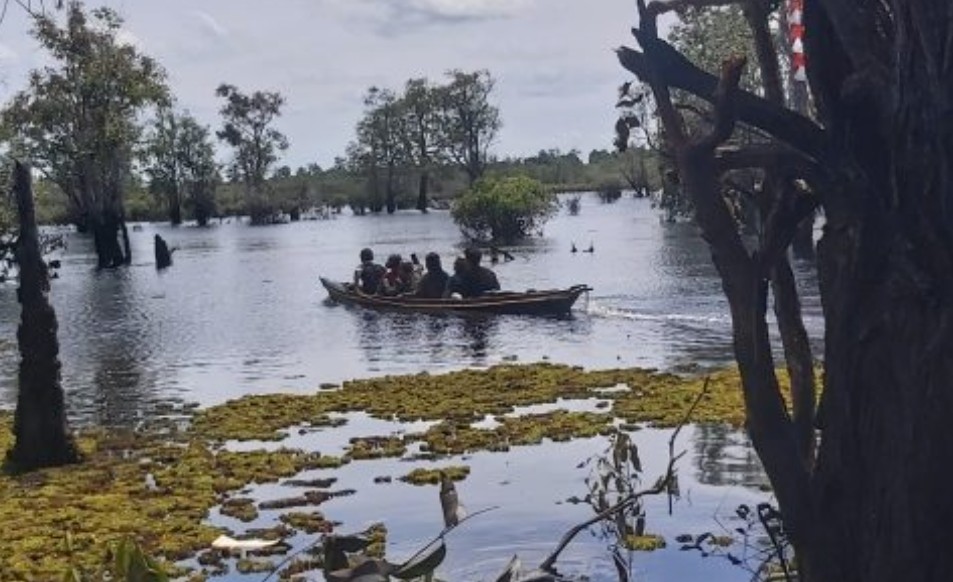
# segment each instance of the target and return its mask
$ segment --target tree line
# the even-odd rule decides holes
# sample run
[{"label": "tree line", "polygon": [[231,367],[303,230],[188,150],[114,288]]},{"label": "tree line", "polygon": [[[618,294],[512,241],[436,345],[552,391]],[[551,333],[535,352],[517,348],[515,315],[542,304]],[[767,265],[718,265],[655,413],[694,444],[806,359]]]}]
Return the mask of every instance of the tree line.
[{"label": "tree line", "polygon": [[[320,206],[338,209],[349,205],[356,214],[413,207],[426,212],[434,193],[447,199],[471,186],[489,170],[507,175],[525,173],[555,187],[622,187],[636,164],[630,156],[609,153],[586,167],[578,152],[545,151],[525,159],[495,159],[491,149],[502,124],[499,108],[492,103],[495,81],[489,71],[449,71],[440,83],[424,78],[409,79],[400,92],[372,86],[364,95],[364,112],[355,127],[355,137],[331,168],[323,169],[315,164],[294,171],[278,162],[290,143],[274,126],[285,105],[285,97],[273,91],[246,91],[225,82],[214,89],[221,100],[219,128],[204,125],[177,104],[160,63],[119,38],[123,19],[110,8],[87,9],[81,2],[70,2],[62,12],[34,15],[33,35],[52,62],[30,73],[26,86],[0,111],[0,140],[8,157],[29,160],[41,177],[36,185],[39,219],[70,223],[93,237],[100,267],[113,267],[131,262],[126,220],[159,219],[162,215],[175,225],[190,217],[202,226],[218,215],[247,214],[253,224],[264,224]],[[216,161],[218,144],[231,151],[224,167]]]}]

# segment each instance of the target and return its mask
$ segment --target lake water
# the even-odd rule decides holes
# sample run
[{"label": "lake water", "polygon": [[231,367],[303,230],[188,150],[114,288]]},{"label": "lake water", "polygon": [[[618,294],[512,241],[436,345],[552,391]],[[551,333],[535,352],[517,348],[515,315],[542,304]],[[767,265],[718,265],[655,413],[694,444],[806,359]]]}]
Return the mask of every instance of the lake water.
[{"label": "lake water", "polygon": [[[518,259],[494,267],[505,289],[552,288],[585,282],[594,288],[588,299],[581,297],[570,320],[506,316],[476,321],[460,318],[376,313],[329,304],[317,276],[350,279],[360,247],[371,246],[381,261],[391,252],[440,252],[448,269],[464,241],[446,212],[354,217],[254,228],[232,222],[206,229],[146,225],[130,234],[135,260],[131,268],[96,272],[91,240],[71,234],[51,296],[59,321],[64,384],[73,418],[105,424],[125,423],[148,410],[154,402],[172,398],[211,404],[255,392],[313,390],[318,384],[365,376],[490,365],[506,360],[564,362],[592,367],[647,366],[667,369],[723,364],[730,361],[730,322],[719,281],[693,224],[662,224],[648,201],[626,198],[608,206],[587,195],[577,217],[563,212],[546,225],[544,237],[512,250]],[[9,407],[15,400],[15,331],[20,312],[12,285],[0,287],[0,393],[0,403]],[[813,273],[797,266],[804,288],[804,312],[813,339],[820,340],[820,311]],[[161,273],[155,270],[151,243],[157,231],[175,248],[173,267]],[[571,244],[583,249],[593,245],[595,252],[570,254]]]},{"label": "lake water", "polygon": [[[440,252],[447,268],[464,243],[447,212],[356,217],[253,228],[233,222],[204,229],[145,224],[130,233],[135,262],[130,268],[97,272],[91,241],[71,234],[51,296],[58,317],[64,383],[71,417],[78,423],[128,424],[149,413],[156,403],[172,400],[214,404],[249,393],[313,391],[320,383],[376,375],[487,366],[504,361],[551,361],[595,368],[641,366],[680,370],[730,363],[730,322],[718,279],[705,246],[692,224],[662,224],[648,201],[626,198],[608,205],[587,194],[577,217],[562,212],[545,226],[545,236],[511,250],[517,259],[494,267],[505,289],[556,288],[584,282],[595,288],[566,319],[503,317],[484,319],[375,313],[328,303],[317,276],[350,279],[361,247],[372,246],[381,262],[390,252]],[[466,461],[475,470],[460,492],[471,508],[496,504],[504,509],[475,521],[452,540],[445,579],[490,579],[515,552],[531,564],[554,546],[560,534],[592,510],[558,503],[585,492],[576,464],[604,446],[598,439],[517,450],[506,455],[480,454]],[[665,535],[713,530],[718,513],[732,513],[736,504],[765,498],[756,488],[764,479],[743,436],[717,427],[698,427],[687,433],[682,489],[689,491],[672,518],[661,519],[654,530]],[[365,495],[374,474],[387,474],[400,460],[353,464],[343,470],[342,482],[360,481],[359,495],[329,502],[325,512],[351,530],[376,519],[391,519],[390,549],[404,555],[440,526],[436,489],[392,484],[385,495]],[[637,561],[639,579],[743,580],[748,575],[723,561],[705,560],[670,548]],[[14,287],[4,286],[0,294],[0,406],[12,407],[16,388],[15,332],[19,314]],[[567,557],[571,570],[589,573],[594,580],[610,580],[614,571],[602,541],[582,535]],[[819,354],[822,322],[815,281],[808,265],[796,264],[808,328]],[[643,452],[664,467],[666,433],[648,430],[637,433]],[[152,239],[159,232],[176,250],[173,267],[161,273],[154,270]],[[569,253],[573,242],[581,250],[593,245],[594,253]],[[650,502],[651,515],[662,514],[659,501]],[[326,450],[319,434],[313,446]]]}]

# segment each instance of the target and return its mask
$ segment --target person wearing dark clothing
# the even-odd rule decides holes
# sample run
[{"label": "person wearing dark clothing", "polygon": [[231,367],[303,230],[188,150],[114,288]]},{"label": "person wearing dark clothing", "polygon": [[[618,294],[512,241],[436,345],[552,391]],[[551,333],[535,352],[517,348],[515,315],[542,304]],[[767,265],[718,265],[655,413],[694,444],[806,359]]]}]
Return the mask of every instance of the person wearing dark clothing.
[{"label": "person wearing dark clothing", "polygon": [[470,266],[466,259],[459,257],[454,261],[454,274],[448,278],[447,284],[443,296],[446,298],[452,298],[456,295],[462,298],[472,297],[472,287],[469,275]]},{"label": "person wearing dark clothing", "polygon": [[496,275],[493,271],[480,265],[482,254],[479,249],[471,247],[465,251],[465,257],[468,264],[468,274],[471,296],[479,296],[487,292],[500,290],[500,285]]},{"label": "person wearing dark clothing", "polygon": [[427,271],[419,281],[416,292],[416,297],[429,298],[442,298],[448,282],[450,278],[449,274],[443,270],[440,258],[438,254],[431,252],[425,256],[425,262]]},{"label": "person wearing dark clothing", "polygon": [[374,262],[374,255],[371,249],[365,248],[360,252],[361,264],[356,270],[354,274],[354,285],[362,292],[366,294],[376,294],[380,289],[385,272],[384,267]]}]

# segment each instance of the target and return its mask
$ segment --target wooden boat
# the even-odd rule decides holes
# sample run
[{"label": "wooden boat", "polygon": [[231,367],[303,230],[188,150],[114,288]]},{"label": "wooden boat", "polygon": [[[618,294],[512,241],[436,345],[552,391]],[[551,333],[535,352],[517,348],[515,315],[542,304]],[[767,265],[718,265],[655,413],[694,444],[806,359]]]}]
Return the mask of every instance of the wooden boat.
[{"label": "wooden boat", "polygon": [[581,294],[592,289],[585,285],[576,285],[566,289],[559,290],[516,292],[492,292],[476,298],[456,299],[432,299],[403,296],[392,297],[366,294],[358,290],[352,284],[332,281],[322,277],[321,282],[328,292],[330,299],[343,304],[350,304],[373,309],[406,311],[428,313],[464,313],[542,315],[556,315],[567,314]]}]

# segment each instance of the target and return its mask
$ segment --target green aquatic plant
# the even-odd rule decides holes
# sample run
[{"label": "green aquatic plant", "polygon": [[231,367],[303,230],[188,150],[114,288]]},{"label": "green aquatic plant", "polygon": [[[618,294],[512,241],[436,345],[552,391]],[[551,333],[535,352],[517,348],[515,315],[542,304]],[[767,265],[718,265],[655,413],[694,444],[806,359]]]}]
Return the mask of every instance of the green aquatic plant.
[{"label": "green aquatic plant", "polygon": [[418,468],[399,478],[402,481],[414,485],[439,485],[444,477],[453,481],[461,481],[467,478],[470,473],[470,466],[448,466],[443,468],[430,469]]},{"label": "green aquatic plant", "polygon": [[[405,454],[405,447],[418,443],[428,457],[474,451],[507,451],[510,447],[534,445],[546,439],[561,440],[609,433],[618,422],[675,426],[701,387],[701,379],[637,369],[586,371],[579,368],[546,363],[497,366],[484,371],[468,370],[439,375],[418,374],[349,381],[336,390],[323,390],[314,394],[250,396],[202,410],[182,405],[164,411],[167,416],[145,423],[140,430],[88,429],[78,434],[77,443],[85,459],[83,464],[13,476],[0,474],[0,518],[7,532],[0,544],[0,571],[13,579],[57,579],[72,558],[78,567],[93,568],[102,563],[110,545],[128,537],[150,554],[174,562],[204,551],[222,531],[206,523],[211,510],[220,505],[240,519],[253,519],[254,506],[236,501],[236,493],[250,484],[276,482],[312,469],[328,470],[320,479],[334,479],[330,471],[354,459]],[[426,420],[438,422],[422,433],[355,439],[343,457],[285,448],[242,452],[228,450],[224,442],[232,439],[277,440],[294,428],[308,425],[323,431],[346,421],[336,414],[363,410],[374,418],[403,421]],[[713,373],[708,390],[697,405],[692,420],[740,425],[744,420],[736,370]],[[560,410],[543,413],[517,413],[520,407],[595,398],[612,403],[597,413]],[[12,446],[11,415],[0,413],[0,451]],[[72,535],[73,553],[58,542],[68,530]],[[473,425],[490,415],[498,420],[491,429]],[[307,488],[321,489],[316,480],[301,484]]]}]

